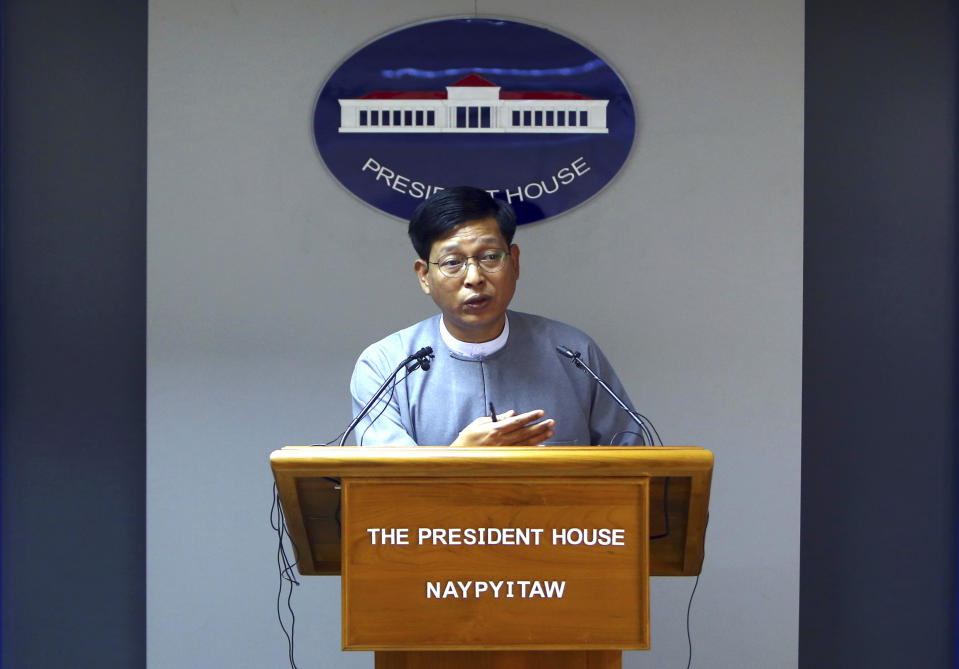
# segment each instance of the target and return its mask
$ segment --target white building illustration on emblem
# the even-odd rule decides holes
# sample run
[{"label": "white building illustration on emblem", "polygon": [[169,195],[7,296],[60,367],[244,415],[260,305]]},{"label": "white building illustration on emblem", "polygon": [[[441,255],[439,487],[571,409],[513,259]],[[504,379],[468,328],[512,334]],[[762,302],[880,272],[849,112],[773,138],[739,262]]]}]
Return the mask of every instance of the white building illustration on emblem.
[{"label": "white building illustration on emblem", "polygon": [[387,91],[373,92],[358,98],[338,100],[341,111],[339,133],[608,133],[606,118],[607,100],[589,98],[573,92],[533,92],[501,91],[500,87],[477,74],[473,73],[440,91]]}]

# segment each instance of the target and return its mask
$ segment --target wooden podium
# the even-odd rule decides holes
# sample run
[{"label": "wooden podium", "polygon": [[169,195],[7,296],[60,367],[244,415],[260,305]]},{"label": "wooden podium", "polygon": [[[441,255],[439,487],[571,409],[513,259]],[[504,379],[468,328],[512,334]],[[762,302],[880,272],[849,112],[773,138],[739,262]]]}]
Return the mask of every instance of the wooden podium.
[{"label": "wooden podium", "polygon": [[376,669],[485,668],[615,669],[621,666],[621,650],[649,649],[649,576],[694,576],[701,570],[713,455],[698,447],[379,448],[289,447],[271,453],[271,463],[301,575],[342,574],[343,650],[374,650]]}]

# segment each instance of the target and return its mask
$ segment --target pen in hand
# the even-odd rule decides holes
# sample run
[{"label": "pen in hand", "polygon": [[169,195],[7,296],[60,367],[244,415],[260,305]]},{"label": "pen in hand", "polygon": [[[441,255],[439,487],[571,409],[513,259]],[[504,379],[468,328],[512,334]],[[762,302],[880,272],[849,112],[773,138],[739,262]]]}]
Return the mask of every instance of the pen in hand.
[{"label": "pen in hand", "polygon": [[492,422],[497,422],[497,417],[495,413],[494,407],[492,402],[488,402],[490,414],[490,418]]}]

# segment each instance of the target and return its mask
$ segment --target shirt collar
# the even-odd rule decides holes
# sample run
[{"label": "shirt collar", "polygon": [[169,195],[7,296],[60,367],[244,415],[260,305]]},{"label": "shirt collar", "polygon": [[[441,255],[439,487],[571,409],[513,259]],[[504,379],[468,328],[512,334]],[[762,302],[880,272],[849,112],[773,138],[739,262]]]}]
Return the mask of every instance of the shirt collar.
[{"label": "shirt collar", "polygon": [[476,343],[464,342],[457,339],[449,332],[441,315],[439,326],[441,337],[449,349],[456,355],[469,358],[480,358],[489,356],[503,348],[507,342],[509,331],[509,322],[506,316],[504,328],[500,335],[491,341]]}]

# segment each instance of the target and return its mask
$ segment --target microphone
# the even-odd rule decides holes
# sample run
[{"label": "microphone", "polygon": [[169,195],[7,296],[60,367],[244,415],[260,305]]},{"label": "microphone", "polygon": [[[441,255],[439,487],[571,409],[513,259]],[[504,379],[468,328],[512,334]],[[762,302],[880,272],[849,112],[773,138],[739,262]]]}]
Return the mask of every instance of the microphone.
[{"label": "microphone", "polygon": [[426,371],[430,369],[431,361],[435,356],[432,347],[427,346],[422,348],[407,358],[403,365],[409,364],[413,359],[417,360],[415,364],[408,368],[408,372],[414,370],[419,367]]},{"label": "microphone", "polygon": [[347,439],[363,417],[369,413],[374,405],[401,370],[406,369],[407,374],[420,367],[425,371],[430,368],[431,360],[435,357],[432,347],[427,346],[420,349],[403,360],[386,379],[363,408],[347,427],[340,441],[339,446],[344,446]]},{"label": "microphone", "polygon": [[595,380],[603,389],[630,417],[639,426],[644,445],[655,445],[649,429],[643,420],[643,416],[634,410],[629,408],[626,404],[607,383],[606,383],[582,360],[582,356],[579,351],[575,351],[563,345],[560,345],[555,348],[562,356],[572,360],[573,364]]}]

